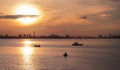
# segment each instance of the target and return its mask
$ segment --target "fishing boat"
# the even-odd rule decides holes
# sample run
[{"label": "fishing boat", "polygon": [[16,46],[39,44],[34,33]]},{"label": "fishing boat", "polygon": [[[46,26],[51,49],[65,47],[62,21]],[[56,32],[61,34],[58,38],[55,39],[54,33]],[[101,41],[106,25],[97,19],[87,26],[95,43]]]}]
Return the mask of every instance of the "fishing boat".
[{"label": "fishing boat", "polygon": [[83,44],[79,44],[78,42],[75,42],[71,45],[74,46],[83,46]]},{"label": "fishing boat", "polygon": [[40,45],[34,45],[34,47],[40,47]]}]

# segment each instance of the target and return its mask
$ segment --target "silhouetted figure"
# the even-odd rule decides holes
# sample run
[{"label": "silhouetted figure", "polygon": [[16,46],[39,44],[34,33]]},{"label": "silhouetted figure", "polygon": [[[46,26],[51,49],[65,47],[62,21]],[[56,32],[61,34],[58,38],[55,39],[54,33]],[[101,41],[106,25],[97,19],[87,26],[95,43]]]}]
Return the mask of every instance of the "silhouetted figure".
[{"label": "silhouetted figure", "polygon": [[66,57],[68,56],[67,52],[65,52],[63,56]]}]

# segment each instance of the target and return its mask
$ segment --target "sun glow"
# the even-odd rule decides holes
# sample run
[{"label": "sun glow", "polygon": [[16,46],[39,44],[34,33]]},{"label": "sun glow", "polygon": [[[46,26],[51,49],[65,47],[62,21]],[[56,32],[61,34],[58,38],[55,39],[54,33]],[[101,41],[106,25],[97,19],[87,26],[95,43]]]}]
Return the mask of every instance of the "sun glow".
[{"label": "sun glow", "polygon": [[[41,15],[40,12],[41,11],[38,11],[35,7],[28,5],[22,5],[16,8],[18,9],[15,10],[15,14],[18,15],[37,15],[37,16]],[[16,19],[24,24],[30,24],[36,21],[39,17],[23,17],[21,18]]]},{"label": "sun glow", "polygon": [[26,55],[31,55],[33,52],[33,48],[31,47],[32,41],[26,40],[24,42],[23,40],[24,47],[22,49],[23,54]]},{"label": "sun glow", "polygon": [[23,47],[22,50],[25,55],[29,55],[33,53],[33,49],[30,47]]},{"label": "sun glow", "polygon": [[23,42],[25,45],[29,45],[32,44],[32,41],[27,40]]}]

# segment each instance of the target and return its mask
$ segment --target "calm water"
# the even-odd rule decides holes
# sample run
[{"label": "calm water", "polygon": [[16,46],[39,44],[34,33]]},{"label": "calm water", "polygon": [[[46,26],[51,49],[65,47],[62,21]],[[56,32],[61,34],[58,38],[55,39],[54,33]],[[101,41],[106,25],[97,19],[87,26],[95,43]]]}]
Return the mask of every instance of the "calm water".
[{"label": "calm water", "polygon": [[[120,70],[120,39],[53,39],[55,40],[51,39],[0,39],[0,70]],[[78,47],[74,47],[70,45],[74,42],[76,41],[84,44],[84,46]],[[66,50],[69,56],[66,58],[61,55],[63,55]],[[36,48],[35,49],[34,44],[40,44],[41,46],[40,48]]]}]

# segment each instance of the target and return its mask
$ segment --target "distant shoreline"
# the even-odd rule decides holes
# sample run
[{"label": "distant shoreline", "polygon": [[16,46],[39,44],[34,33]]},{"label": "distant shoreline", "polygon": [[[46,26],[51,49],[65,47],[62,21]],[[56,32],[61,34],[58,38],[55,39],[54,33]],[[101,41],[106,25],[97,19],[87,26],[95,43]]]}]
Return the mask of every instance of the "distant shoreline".
[{"label": "distant shoreline", "polygon": [[48,35],[47,36],[43,35],[37,36],[39,35],[32,34],[34,35],[30,34],[20,34],[16,36],[15,35],[11,35],[5,34],[7,35],[0,35],[0,39],[120,39],[120,35],[114,35],[110,34],[108,35],[103,36],[105,35],[91,36],[80,36],[82,35],[76,36],[72,36],[67,34],[63,36],[54,34]]},{"label": "distant shoreline", "polygon": [[120,38],[0,38],[1,39],[120,39]]}]

